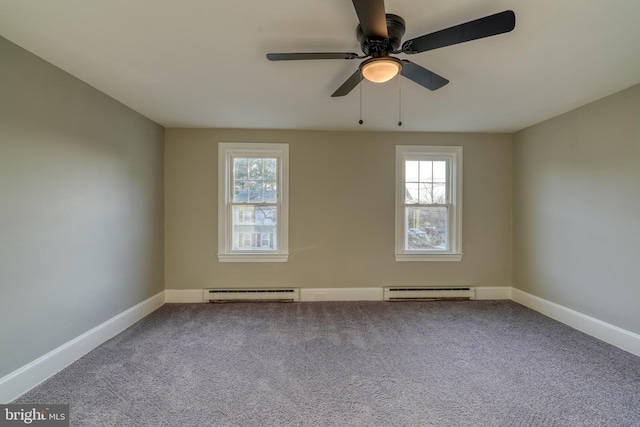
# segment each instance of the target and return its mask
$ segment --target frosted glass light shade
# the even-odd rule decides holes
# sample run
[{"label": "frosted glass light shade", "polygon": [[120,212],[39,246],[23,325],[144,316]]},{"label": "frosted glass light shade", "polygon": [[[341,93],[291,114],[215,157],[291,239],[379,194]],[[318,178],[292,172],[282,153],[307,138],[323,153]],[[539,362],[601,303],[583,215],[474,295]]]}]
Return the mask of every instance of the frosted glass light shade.
[{"label": "frosted glass light shade", "polygon": [[361,67],[361,70],[363,77],[372,82],[379,83],[387,82],[398,74],[402,67],[401,62],[395,58],[387,57],[382,58],[373,58],[364,62]]}]

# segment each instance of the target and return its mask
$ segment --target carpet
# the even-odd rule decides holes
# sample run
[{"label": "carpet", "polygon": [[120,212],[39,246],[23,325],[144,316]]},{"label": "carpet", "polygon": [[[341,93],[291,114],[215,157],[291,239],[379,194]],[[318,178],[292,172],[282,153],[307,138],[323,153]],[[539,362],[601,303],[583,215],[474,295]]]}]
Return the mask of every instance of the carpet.
[{"label": "carpet", "polygon": [[69,403],[72,426],[519,426],[640,426],[640,358],[584,334],[511,301],[434,301],[430,302],[329,302],[297,303],[167,304],[18,399],[14,403]]}]

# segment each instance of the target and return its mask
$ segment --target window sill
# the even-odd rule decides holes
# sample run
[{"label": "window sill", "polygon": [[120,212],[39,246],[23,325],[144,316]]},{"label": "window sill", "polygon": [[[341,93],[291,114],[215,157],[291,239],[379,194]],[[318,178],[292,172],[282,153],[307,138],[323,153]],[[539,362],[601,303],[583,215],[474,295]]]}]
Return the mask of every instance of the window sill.
[{"label": "window sill", "polygon": [[418,254],[396,253],[395,256],[395,261],[398,262],[461,262],[463,255],[462,253],[431,254]]},{"label": "window sill", "polygon": [[256,263],[265,262],[269,263],[284,262],[288,262],[288,254],[263,254],[249,253],[247,254],[217,254],[219,262],[252,262]]}]

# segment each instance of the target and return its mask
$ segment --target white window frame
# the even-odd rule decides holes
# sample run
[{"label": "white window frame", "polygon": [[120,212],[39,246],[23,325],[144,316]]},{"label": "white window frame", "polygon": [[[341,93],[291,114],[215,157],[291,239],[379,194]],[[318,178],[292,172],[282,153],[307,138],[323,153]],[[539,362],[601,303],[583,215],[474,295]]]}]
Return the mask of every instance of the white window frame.
[{"label": "white window frame", "polygon": [[[443,261],[458,262],[462,260],[462,217],[463,149],[459,146],[396,146],[396,204],[395,227],[395,260],[399,262],[412,261],[424,262],[434,261],[439,262]],[[449,164],[447,179],[449,183],[450,201],[448,224],[449,246],[448,250],[407,250],[405,240],[405,164],[406,160],[447,160]]]},{"label": "white window frame", "polygon": [[[289,144],[275,143],[236,143],[220,142],[218,147],[218,262],[288,262],[289,251],[288,253],[289,175]],[[232,180],[232,157],[243,157],[276,157],[278,161],[278,197],[276,201],[278,216],[276,239],[279,249],[266,251],[233,250],[232,209],[231,200],[233,193],[231,186]]]}]

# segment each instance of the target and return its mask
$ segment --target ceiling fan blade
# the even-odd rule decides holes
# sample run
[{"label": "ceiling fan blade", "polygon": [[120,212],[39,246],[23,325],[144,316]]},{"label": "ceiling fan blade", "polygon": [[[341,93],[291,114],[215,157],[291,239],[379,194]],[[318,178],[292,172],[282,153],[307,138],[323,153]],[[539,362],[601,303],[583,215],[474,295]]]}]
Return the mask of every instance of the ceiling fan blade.
[{"label": "ceiling fan blade", "polygon": [[402,46],[403,53],[413,54],[427,51],[447,46],[496,35],[512,31],[515,26],[515,15],[513,11],[508,10],[432,33],[410,40],[404,42]]},{"label": "ceiling fan blade", "polygon": [[388,34],[386,16],[385,11],[384,0],[352,0],[365,37],[372,37],[382,39],[388,39]]},{"label": "ceiling fan blade", "polygon": [[448,80],[408,60],[402,60],[403,66],[401,72],[402,76],[403,76],[428,89],[433,91],[438,89],[450,82]]},{"label": "ceiling fan blade", "polygon": [[360,70],[356,70],[330,97],[339,97],[347,95],[350,91],[354,89],[362,80],[362,76]]},{"label": "ceiling fan blade", "polygon": [[327,52],[323,53],[270,53],[266,55],[268,60],[273,61],[303,60],[311,60],[334,59],[355,59],[359,56],[355,53]]}]

